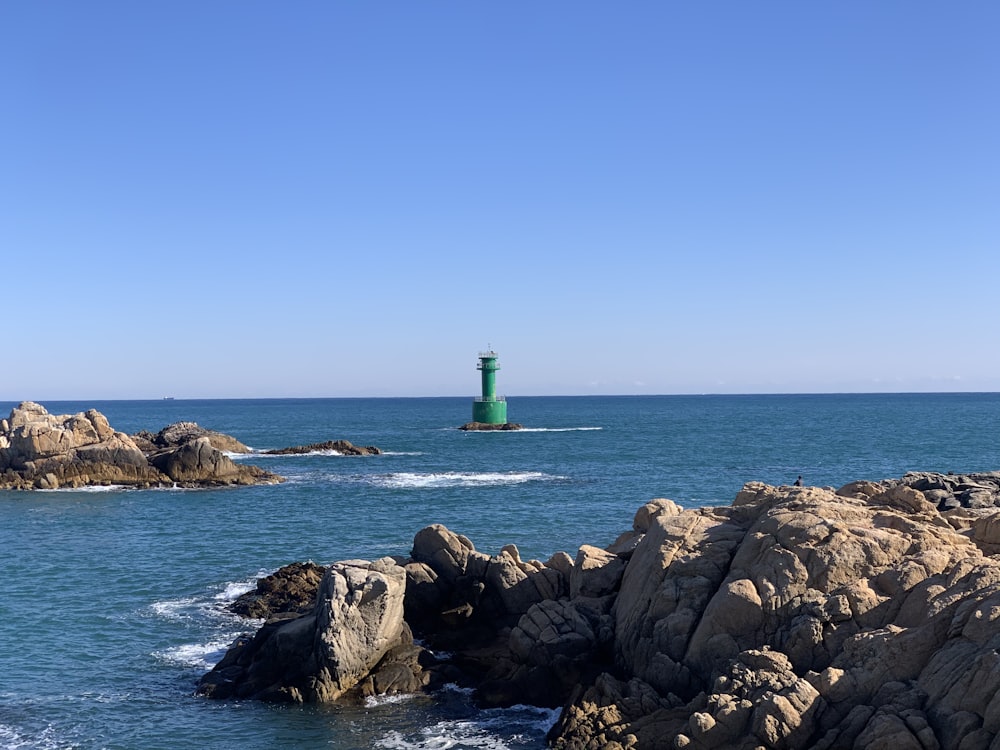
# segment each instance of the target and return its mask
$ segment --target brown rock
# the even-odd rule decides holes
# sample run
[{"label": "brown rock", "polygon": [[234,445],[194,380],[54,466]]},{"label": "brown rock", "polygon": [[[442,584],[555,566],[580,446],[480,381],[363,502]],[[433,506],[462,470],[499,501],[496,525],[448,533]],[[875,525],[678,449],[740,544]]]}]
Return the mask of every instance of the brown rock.
[{"label": "brown rock", "polygon": [[162,448],[148,456],[131,437],[112,429],[103,415],[94,410],[72,415],[50,415],[40,404],[24,402],[11,411],[9,419],[0,421],[0,489],[51,489],[97,485],[118,485],[136,487],[166,486],[177,484],[188,486],[270,483],[281,481],[280,477],[255,467],[236,465],[211,444],[213,440],[220,441],[230,449],[235,447],[227,436],[202,430],[193,423],[177,423],[156,436],[145,433],[136,437],[144,447],[154,446],[154,440],[172,441],[197,435],[188,441]]}]

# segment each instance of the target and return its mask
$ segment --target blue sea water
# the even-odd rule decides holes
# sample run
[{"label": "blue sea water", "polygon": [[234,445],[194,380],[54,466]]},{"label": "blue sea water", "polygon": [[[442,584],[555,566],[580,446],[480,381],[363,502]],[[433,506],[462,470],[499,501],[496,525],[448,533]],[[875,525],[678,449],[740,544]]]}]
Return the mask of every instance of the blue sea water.
[{"label": "blue sea water", "polygon": [[[307,559],[320,562],[408,553],[415,533],[426,524],[442,522],[491,554],[514,542],[525,559],[575,551],[582,542],[605,546],[630,526],[635,510],[650,498],[667,496],[687,507],[728,504],[746,480],[788,484],[801,474],[808,485],[839,486],[851,480],[897,477],[910,470],[969,472],[1000,470],[1000,394],[839,395],[603,397],[529,397],[509,399],[508,416],[528,428],[520,432],[464,433],[455,428],[471,417],[471,398],[43,402],[51,414],[67,414],[97,407],[117,429],[128,433],[186,420],[233,435],[256,450],[342,439],[383,449],[381,456],[351,457],[326,454],[240,457],[289,478],[281,485],[212,490],[0,492],[0,750],[28,748],[326,748],[541,748],[554,713],[528,707],[482,712],[459,690],[356,707],[307,707],[212,701],[194,696],[195,681],[217,661],[235,636],[255,627],[226,613],[224,605],[282,564]],[[15,405],[0,402],[2,416]]]}]

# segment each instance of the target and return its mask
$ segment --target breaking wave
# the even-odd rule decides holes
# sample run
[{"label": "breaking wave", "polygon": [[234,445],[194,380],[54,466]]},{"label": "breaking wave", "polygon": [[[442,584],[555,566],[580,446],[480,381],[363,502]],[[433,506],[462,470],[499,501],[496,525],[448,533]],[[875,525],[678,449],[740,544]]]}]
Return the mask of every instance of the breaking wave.
[{"label": "breaking wave", "polygon": [[520,747],[536,747],[558,718],[559,711],[520,705],[505,709],[489,709],[471,717],[441,721],[408,734],[395,730],[388,732],[373,744],[384,750],[443,750],[451,748],[481,748],[485,750],[515,750]]},{"label": "breaking wave", "polygon": [[469,487],[514,485],[532,482],[561,481],[568,478],[534,471],[520,472],[442,472],[436,473],[402,472],[367,476],[367,480],[376,486],[395,489],[435,489],[457,487]]}]

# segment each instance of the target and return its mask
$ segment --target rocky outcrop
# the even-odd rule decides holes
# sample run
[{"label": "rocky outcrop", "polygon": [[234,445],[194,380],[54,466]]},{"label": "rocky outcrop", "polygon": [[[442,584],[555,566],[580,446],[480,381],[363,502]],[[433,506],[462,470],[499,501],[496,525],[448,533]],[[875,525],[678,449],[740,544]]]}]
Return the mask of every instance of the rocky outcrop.
[{"label": "rocky outcrop", "polygon": [[140,449],[147,453],[153,453],[165,449],[176,448],[200,438],[207,438],[214,449],[224,452],[241,454],[250,453],[252,449],[233,437],[219,432],[206,429],[193,422],[178,422],[165,427],[155,434],[144,430],[131,436],[133,440]]},{"label": "rocky outcrop", "polygon": [[314,603],[319,584],[325,571],[325,567],[312,562],[303,562],[287,565],[275,572],[258,580],[253,590],[239,596],[227,609],[246,618],[265,619],[281,613],[303,613],[311,609]]},{"label": "rocky outcrop", "polygon": [[[632,528],[606,550],[584,545],[574,558],[559,552],[546,563],[522,560],[513,545],[492,556],[477,552],[469,539],[436,524],[417,532],[409,559],[379,561],[407,581],[398,638],[366,676],[353,669],[354,690],[413,690],[436,686],[447,668],[451,679],[475,685],[477,698],[487,706],[521,702],[564,707],[549,739],[558,748],[736,748],[922,748],[958,749],[1000,747],[1000,556],[1000,510],[983,499],[998,476],[913,474],[898,480],[852,483],[837,490],[747,483],[730,506],[685,510],[668,500],[652,500],[636,512]],[[276,660],[259,670],[270,677],[319,660],[292,644],[298,619],[268,622],[251,643],[291,630],[272,647]],[[275,691],[275,681],[231,688],[226,695],[305,700],[347,695],[343,690]],[[245,645],[236,647],[202,685],[212,695],[238,662],[250,674]],[[407,623],[430,646],[453,650],[449,665],[433,661],[407,638]],[[310,642],[336,640],[316,624]],[[341,645],[364,652],[357,638]]]},{"label": "rocky outcrop", "polygon": [[[1000,503],[1000,472],[978,473],[960,475],[923,472],[912,472],[906,474],[897,484],[921,491],[927,501],[937,506],[940,511],[947,511],[961,508],[976,509],[996,508]],[[882,484],[892,486],[897,482],[891,481]]]},{"label": "rocky outcrop", "polygon": [[465,431],[510,431],[523,429],[522,425],[518,423],[502,423],[496,424],[492,423],[472,422],[461,425],[459,429]]},{"label": "rocky outcrop", "polygon": [[374,562],[350,561],[336,563],[327,569],[319,586],[314,606],[307,615],[289,614],[271,618],[253,638],[239,642],[229,650],[220,664],[202,680],[199,689],[202,694],[218,698],[251,698],[280,702],[328,702],[340,698],[372,675],[376,667],[391,650],[405,647],[407,640],[403,618],[403,602],[406,585],[406,572],[389,557]]},{"label": "rocky outcrop", "polygon": [[61,486],[77,487],[93,484],[118,484],[147,487],[159,484],[164,480],[164,476],[148,463],[145,456],[128,436],[112,429],[105,417],[95,410],[73,415],[51,416],[40,404],[25,401],[12,410],[8,418],[0,421],[0,489],[55,489]]},{"label": "rocky outcrop", "polygon": [[[223,441],[227,436],[202,430],[192,423],[182,423],[157,446],[158,436],[140,437],[144,450],[130,436],[112,429],[104,416],[95,410],[72,415],[51,415],[38,403],[24,402],[12,410],[8,418],[0,421],[0,489],[51,489],[100,485],[115,485],[144,488],[159,486],[187,486],[191,487],[279,482],[282,478],[256,467],[236,464],[212,444],[213,440]],[[184,442],[180,435],[194,436]],[[171,428],[158,434],[163,437]]]},{"label": "rocky outcrop", "polygon": [[1000,645],[1000,560],[985,556],[973,537],[954,527],[921,492],[902,482],[842,488],[840,494],[814,488],[775,488],[755,483],[747,485],[731,507],[694,510],[656,519],[628,562],[615,607],[614,665],[568,704],[551,738],[556,747],[728,748],[941,747],[988,747],[1000,730],[990,704],[1000,705],[1000,665],[992,650]]},{"label": "rocky outcrop", "polygon": [[365,455],[378,455],[383,452],[377,446],[356,446],[346,440],[332,440],[323,442],[300,446],[296,446],[280,449],[275,449],[260,451],[267,455],[292,455],[322,452],[332,452],[342,455],[356,456]]}]

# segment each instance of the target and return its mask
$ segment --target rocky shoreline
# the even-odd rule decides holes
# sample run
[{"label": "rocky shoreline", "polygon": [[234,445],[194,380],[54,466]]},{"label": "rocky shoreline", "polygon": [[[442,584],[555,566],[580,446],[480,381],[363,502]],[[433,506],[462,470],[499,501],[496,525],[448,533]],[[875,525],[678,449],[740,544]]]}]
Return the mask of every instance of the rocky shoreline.
[{"label": "rocky shoreline", "polygon": [[[231,436],[203,428],[192,422],[180,422],[167,426],[155,434],[145,430],[130,435],[114,430],[104,415],[93,409],[73,415],[50,415],[43,406],[33,402],[22,402],[11,411],[7,419],[0,419],[0,490],[21,490],[74,488],[111,485],[135,488],[168,487],[188,488],[281,483],[285,478],[258,467],[234,462],[227,453],[244,454],[253,453],[250,448]],[[269,451],[273,454],[294,454],[322,450],[335,450],[346,455],[372,455],[382,453],[376,446],[356,447],[345,439]]]},{"label": "rocky shoreline", "polygon": [[[256,633],[240,639],[198,686],[203,696],[301,702],[356,700],[367,695],[433,690],[449,681],[471,686],[485,707],[524,703],[563,708],[549,739],[558,748],[990,748],[1000,744],[1000,557],[1000,472],[968,475],[908,474],[901,479],[853,482],[841,488],[779,487],[749,482],[729,506],[685,510],[668,500],[653,500],[637,510],[632,527],[606,549],[584,546],[573,556],[558,552],[547,561],[523,561],[512,544],[492,556],[477,551],[469,539],[436,524],[417,532],[409,556],[286,571],[250,595],[269,619]],[[268,606],[268,591],[279,592],[273,608]]]}]

